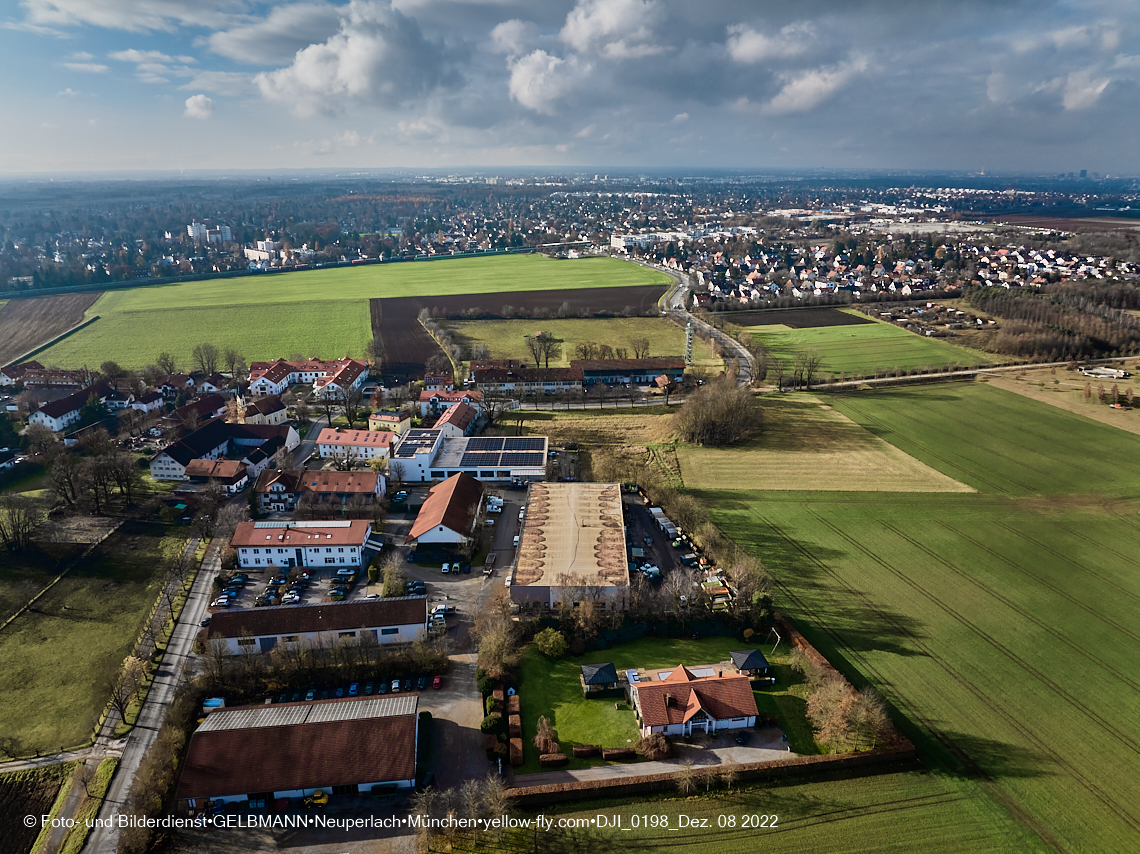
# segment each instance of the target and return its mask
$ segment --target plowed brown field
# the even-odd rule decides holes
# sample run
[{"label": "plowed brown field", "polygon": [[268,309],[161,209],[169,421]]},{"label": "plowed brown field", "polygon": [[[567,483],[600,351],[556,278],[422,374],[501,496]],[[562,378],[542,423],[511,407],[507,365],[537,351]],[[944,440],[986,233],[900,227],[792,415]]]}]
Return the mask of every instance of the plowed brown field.
[{"label": "plowed brown field", "polygon": [[84,320],[85,313],[103,293],[91,292],[47,297],[9,300],[0,310],[0,365],[48,341]]}]

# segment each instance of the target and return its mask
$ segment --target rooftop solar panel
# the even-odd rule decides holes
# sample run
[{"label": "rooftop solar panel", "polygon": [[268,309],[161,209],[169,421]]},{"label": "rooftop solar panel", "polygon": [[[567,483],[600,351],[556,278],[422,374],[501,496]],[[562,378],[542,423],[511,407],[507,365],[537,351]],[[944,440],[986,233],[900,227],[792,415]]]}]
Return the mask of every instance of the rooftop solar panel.
[{"label": "rooftop solar panel", "polygon": [[500,454],[496,451],[490,452],[468,452],[463,454],[460,462],[460,466],[465,468],[470,467],[496,467],[499,463]]},{"label": "rooftop solar panel", "polygon": [[503,449],[505,440],[501,437],[476,437],[468,440],[467,447],[467,451],[499,451]]},{"label": "rooftop solar panel", "polygon": [[509,451],[540,451],[544,449],[545,439],[540,437],[521,437],[517,438],[506,438],[503,449]]},{"label": "rooftop solar panel", "polygon": [[507,452],[502,455],[502,465],[518,467],[540,467],[544,465],[544,457],[542,453]]}]

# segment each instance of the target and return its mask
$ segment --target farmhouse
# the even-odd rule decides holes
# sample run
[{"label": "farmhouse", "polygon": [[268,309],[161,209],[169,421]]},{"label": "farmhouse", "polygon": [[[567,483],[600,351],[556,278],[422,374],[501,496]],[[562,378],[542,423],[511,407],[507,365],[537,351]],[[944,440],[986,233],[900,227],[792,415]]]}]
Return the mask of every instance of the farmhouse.
[{"label": "farmhouse", "polygon": [[671,672],[652,674],[649,681],[630,681],[630,699],[639,720],[642,735],[657,733],[688,736],[696,732],[714,733],[726,729],[739,729],[755,725],[758,712],[749,677],[739,674],[728,674],[712,669],[693,671],[680,665]]},{"label": "farmhouse", "polygon": [[629,606],[629,579],[620,486],[616,484],[582,483],[534,483],[530,485],[523,531],[520,537],[517,563],[510,585],[511,601],[539,605],[546,610],[564,604],[576,607],[583,601],[590,601],[598,608],[623,610]]},{"label": "farmhouse", "polygon": [[228,494],[233,494],[242,490],[248,485],[249,481],[246,464],[239,461],[220,459],[215,460],[207,459],[196,459],[187,464],[185,473],[187,480],[192,483],[207,483],[212,481],[218,483]]},{"label": "farmhouse", "polygon": [[330,646],[337,642],[410,643],[425,630],[428,617],[427,596],[409,596],[360,601],[300,606],[281,606],[218,612],[213,615],[206,636],[207,645],[217,640],[223,642],[231,654],[253,651],[267,652],[279,644],[284,646],[321,645]]},{"label": "farmhouse", "polygon": [[472,371],[472,383],[481,390],[504,392],[508,391],[529,394],[556,393],[583,387],[583,372],[577,368],[532,368],[520,366],[513,368],[486,368]]},{"label": "farmhouse", "polygon": [[36,361],[30,361],[15,365],[8,365],[0,368],[0,386],[10,386],[22,384],[24,376],[30,371],[40,371],[44,370],[44,366]]},{"label": "farmhouse", "polygon": [[109,386],[104,382],[100,382],[87,388],[82,389],[57,400],[45,404],[28,419],[29,425],[38,424],[45,426],[54,432],[60,432],[70,425],[80,420],[82,410],[92,396],[101,402],[109,392]]},{"label": "farmhouse", "polygon": [[147,393],[132,402],[131,407],[134,409],[144,413],[148,413],[163,410],[165,399],[159,391],[155,390]]},{"label": "farmhouse", "polygon": [[348,388],[356,388],[363,385],[367,377],[367,365],[359,361],[346,358],[333,361],[308,360],[304,361],[290,361],[281,359],[271,362],[253,362],[250,367],[250,392],[257,395],[282,394],[289,386],[301,383],[312,384],[314,389],[324,397],[335,397]]},{"label": "farmhouse", "polygon": [[243,411],[242,423],[261,425],[276,425],[284,423],[287,419],[287,409],[279,396],[275,395],[269,395],[254,399],[246,399],[240,401]]},{"label": "farmhouse", "polygon": [[193,378],[188,375],[182,374],[170,374],[156,386],[157,390],[161,392],[166,398],[173,398],[186,391],[194,387],[194,383]]},{"label": "farmhouse", "polygon": [[230,544],[237,552],[238,564],[243,567],[273,566],[278,567],[359,567],[365,562],[366,550],[374,548],[378,551],[381,543],[372,537],[372,522],[365,520],[339,521],[245,522],[238,524]]},{"label": "farmhouse", "polygon": [[377,410],[371,413],[368,420],[370,430],[391,431],[399,435],[405,434],[411,427],[411,415],[406,411]]},{"label": "farmhouse", "polygon": [[465,403],[481,412],[483,395],[481,391],[475,390],[451,391],[441,389],[433,391],[424,390],[420,393],[419,402],[421,417],[427,418],[429,414],[438,416],[445,409],[457,403]]},{"label": "farmhouse", "polygon": [[474,429],[478,414],[475,409],[464,403],[457,403],[447,408],[435,423],[433,429],[441,430],[441,435],[445,438],[461,438],[470,435]]},{"label": "farmhouse", "polygon": [[321,458],[357,459],[362,460],[389,457],[394,434],[386,431],[360,430],[343,430],[339,428],[323,428],[318,436],[317,443]]},{"label": "farmhouse", "polygon": [[414,785],[418,732],[418,694],[228,708],[209,714],[192,736],[176,792],[177,801],[190,809],[205,808],[214,800],[263,808],[276,799],[308,797],[318,790],[339,794],[371,792],[375,786],[409,789]]},{"label": "farmhouse", "polygon": [[685,366],[684,359],[679,357],[661,358],[592,360],[570,360],[570,366],[582,372],[583,382],[587,387],[601,382],[608,385],[619,384],[648,384],[654,382],[657,376],[664,375],[678,382],[682,378]]},{"label": "farmhouse", "polygon": [[170,417],[176,422],[184,424],[190,423],[203,424],[210,419],[217,418],[225,414],[226,408],[226,399],[220,394],[214,393],[173,410]]},{"label": "farmhouse", "polygon": [[312,494],[322,503],[346,504],[355,499],[363,500],[367,504],[373,504],[376,497],[385,495],[385,479],[383,475],[370,471],[336,472],[329,471],[265,470],[259,475],[254,487],[261,511],[292,511],[304,494]]},{"label": "farmhouse", "polygon": [[[161,480],[186,480],[186,466],[194,459],[217,459],[228,454],[239,455],[250,469],[251,478],[268,465],[274,455],[294,450],[300,442],[297,432],[289,425],[270,426],[231,424],[215,419],[159,453],[152,460],[150,466],[152,479]],[[264,448],[261,454],[253,453]]]},{"label": "farmhouse", "polygon": [[415,540],[418,546],[428,545],[439,546],[467,553],[474,544],[482,505],[483,488],[477,481],[465,474],[457,474],[432,487],[417,516],[409,535],[409,540]]}]

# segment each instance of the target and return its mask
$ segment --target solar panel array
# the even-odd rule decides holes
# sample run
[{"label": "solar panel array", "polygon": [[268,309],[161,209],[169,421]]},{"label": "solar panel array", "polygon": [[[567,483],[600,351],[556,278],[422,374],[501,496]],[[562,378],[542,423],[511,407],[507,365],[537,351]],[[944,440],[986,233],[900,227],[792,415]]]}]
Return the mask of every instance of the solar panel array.
[{"label": "solar panel array", "polygon": [[542,437],[476,437],[467,440],[466,449],[460,461],[460,467],[490,469],[512,467],[524,467],[531,468],[542,467],[545,463],[545,454],[546,439]]},{"label": "solar panel array", "polygon": [[468,440],[466,449],[470,452],[493,451],[499,451],[503,450],[506,439],[502,437],[475,437]]},{"label": "solar panel array", "polygon": [[508,451],[544,451],[546,440],[544,437],[520,437],[518,438],[506,438],[503,446],[503,450]]}]

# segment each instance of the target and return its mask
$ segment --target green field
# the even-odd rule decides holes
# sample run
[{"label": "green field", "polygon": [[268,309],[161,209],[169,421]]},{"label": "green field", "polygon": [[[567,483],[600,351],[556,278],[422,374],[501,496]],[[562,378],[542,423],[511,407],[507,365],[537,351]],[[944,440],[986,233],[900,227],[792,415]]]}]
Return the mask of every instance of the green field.
[{"label": "green field", "polygon": [[159,352],[168,350],[187,367],[195,344],[211,342],[221,350],[234,346],[250,361],[298,355],[331,358],[361,354],[370,337],[369,298],[641,286],[669,281],[665,275],[607,257],[562,261],[527,255],[326,269],[135,288],[105,293],[86,314],[101,319],[36,356],[42,363],[66,367],[95,366],[110,358],[129,368],[140,368],[154,361]]},{"label": "green field", "polygon": [[142,622],[158,595],[156,573],[183,545],[186,539],[163,526],[129,522],[0,634],[0,659],[6,663],[0,671],[0,735],[16,738],[22,753],[49,752],[81,743],[90,736],[94,720],[107,701],[106,681],[132,649]]},{"label": "green field", "polygon": [[[871,682],[892,702],[925,762],[959,802],[951,812],[988,816],[967,850],[1135,851],[1140,843],[1140,626],[1140,527],[1137,523],[1140,464],[1133,435],[983,384],[957,384],[831,397],[837,410],[936,469],[979,490],[974,494],[698,492],[727,533],[762,557],[777,581],[780,604],[830,660],[859,683]],[[882,843],[880,819],[855,817],[849,824],[847,845],[834,850],[867,850],[868,840]],[[940,838],[948,814],[917,814],[898,831]],[[1028,846],[1010,838],[1007,823],[995,822],[995,808],[1004,811],[1040,840]],[[910,850],[960,850],[916,842]]]},{"label": "green field", "polygon": [[780,325],[748,327],[746,331],[760,339],[774,356],[790,367],[797,352],[815,349],[821,357],[821,366],[817,374],[819,380],[828,378],[833,374],[839,379],[847,376],[865,376],[901,370],[934,368],[955,365],[984,365],[993,363],[992,357],[982,352],[961,347],[936,339],[922,337],[890,324],[877,321],[869,324],[794,329]]},{"label": "green field", "polygon": [[[551,361],[551,366],[567,367],[571,359],[577,358],[574,351],[577,344],[586,341],[609,345],[614,348],[625,347],[633,355],[629,341],[633,338],[645,338],[650,342],[649,357],[679,357],[684,355],[685,330],[665,318],[618,318],[575,319],[449,321],[445,324],[455,332],[457,342],[466,349],[477,343],[486,344],[493,359],[517,359],[534,364],[534,359],[527,348],[525,339],[545,330],[562,342],[561,359]],[[710,345],[698,338],[694,338],[694,362],[712,367],[722,368],[723,363],[714,357]]]},{"label": "green field", "polygon": [[972,488],[914,458],[810,394],[775,393],[763,396],[764,427],[754,438],[730,447],[720,448],[678,445],[675,451],[684,485],[691,489],[733,489],[913,492],[970,492]]}]

